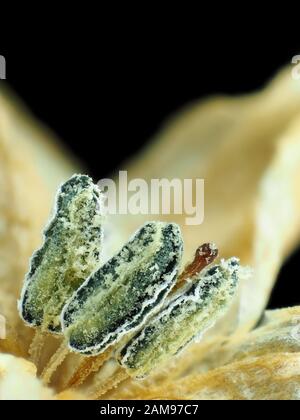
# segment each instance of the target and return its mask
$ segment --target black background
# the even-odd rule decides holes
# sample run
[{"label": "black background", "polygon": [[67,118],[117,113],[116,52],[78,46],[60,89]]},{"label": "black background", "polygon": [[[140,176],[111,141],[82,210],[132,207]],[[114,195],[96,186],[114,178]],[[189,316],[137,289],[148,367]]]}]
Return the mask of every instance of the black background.
[{"label": "black background", "polygon": [[[213,39],[209,33],[195,31],[190,35],[183,36],[180,26],[177,34],[167,32],[163,38],[155,35],[155,24],[146,38],[141,39],[138,32],[127,36],[126,30],[112,39],[109,33],[86,41],[82,44],[69,42],[56,43],[55,47],[47,47],[41,42],[36,45],[17,46],[1,50],[7,61],[7,81],[38,117],[49,125],[88,166],[92,175],[98,180],[118,167],[125,158],[132,155],[144,145],[168,116],[187,103],[210,94],[219,93],[238,94],[261,88],[282,65],[289,63],[294,55],[300,52],[299,45],[291,38],[287,43],[267,36],[254,43],[251,39],[247,42],[236,34],[232,39],[224,38],[221,33]],[[296,304],[300,304],[299,265],[300,252],[296,252],[283,268],[273,293],[269,306],[273,308]]]}]

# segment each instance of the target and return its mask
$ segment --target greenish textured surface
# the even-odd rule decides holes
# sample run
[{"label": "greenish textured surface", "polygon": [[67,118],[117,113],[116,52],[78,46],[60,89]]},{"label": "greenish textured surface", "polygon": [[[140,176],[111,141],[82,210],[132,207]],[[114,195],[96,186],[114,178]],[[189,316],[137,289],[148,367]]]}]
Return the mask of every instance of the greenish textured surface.
[{"label": "greenish textured surface", "polygon": [[52,219],[44,232],[44,242],[41,248],[33,255],[29,272],[26,277],[19,305],[19,311],[25,322],[33,326],[40,326],[45,330],[57,333],[61,332],[60,316],[63,307],[72,294],[92,272],[99,268],[100,262],[100,253],[102,246],[102,221],[100,191],[87,175],[75,175],[59,189],[56,199],[55,211]]},{"label": "greenish textured surface", "polygon": [[120,352],[119,359],[121,364],[131,376],[142,377],[148,374],[151,370],[168,361],[169,358],[175,355],[196,337],[212,325],[224,313],[231,301],[237,286],[239,265],[236,257],[203,271],[192,279],[192,283],[183,290],[177,292],[169,301],[161,312],[153,317],[138,334],[131,339]]},{"label": "greenish textured surface", "polygon": [[150,313],[162,302],[175,281],[178,273],[178,268],[182,255],[182,239],[178,225],[158,222],[150,222],[145,224],[123,248],[120,252],[105,264],[79,289],[65,308],[62,316],[64,332],[68,338],[70,348],[74,351],[89,354],[98,354],[103,351],[111,344],[116,342],[124,335],[141,324]]}]

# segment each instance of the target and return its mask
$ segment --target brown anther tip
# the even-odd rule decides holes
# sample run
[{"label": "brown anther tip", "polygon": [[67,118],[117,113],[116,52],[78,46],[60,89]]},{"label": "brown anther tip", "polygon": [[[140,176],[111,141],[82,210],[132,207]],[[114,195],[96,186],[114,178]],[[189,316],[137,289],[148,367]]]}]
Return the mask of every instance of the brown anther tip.
[{"label": "brown anther tip", "polygon": [[201,263],[203,259],[203,263],[207,263],[206,264],[203,268],[207,265],[211,264],[217,256],[218,254],[218,250],[216,246],[212,243],[206,243],[198,247],[196,251],[195,256],[193,263],[198,259],[198,262]]},{"label": "brown anther tip", "polygon": [[175,288],[172,290],[177,290],[181,286],[183,282],[201,272],[203,269],[214,261],[218,255],[218,250],[214,243],[205,243],[198,247],[195,253],[194,260],[186,266],[184,270],[178,278]]}]

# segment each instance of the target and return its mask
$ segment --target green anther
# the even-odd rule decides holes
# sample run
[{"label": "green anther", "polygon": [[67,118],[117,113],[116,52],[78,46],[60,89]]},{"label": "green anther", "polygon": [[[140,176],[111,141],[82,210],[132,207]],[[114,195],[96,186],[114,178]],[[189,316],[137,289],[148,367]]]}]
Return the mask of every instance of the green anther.
[{"label": "green anther", "polygon": [[74,175],[58,191],[53,218],[44,232],[44,242],[41,248],[32,255],[30,270],[26,277],[20,300],[18,304],[20,315],[27,324],[60,334],[61,330],[60,316],[62,309],[66,302],[91,273],[100,267],[100,251],[102,247],[102,241],[103,231],[102,226],[103,220],[100,190],[87,175]]},{"label": "green anther", "polygon": [[107,262],[82,285],[64,309],[62,316],[63,330],[69,341],[69,346],[72,351],[88,354],[98,354],[102,352],[109,346],[120,340],[124,335],[140,326],[150,314],[159,308],[176,280],[183,246],[179,228],[176,224],[157,222],[149,222],[144,225],[122,249],[119,253]]},{"label": "green anther", "polygon": [[225,312],[232,300],[237,287],[238,279],[239,263],[236,258],[232,258],[199,273],[192,279],[192,283],[185,286],[174,295],[165,305],[162,311],[153,317],[123,348],[119,354],[119,361],[130,376],[143,377],[148,374],[151,370],[168,361],[170,357],[174,356],[189,343],[214,324],[217,319]]}]

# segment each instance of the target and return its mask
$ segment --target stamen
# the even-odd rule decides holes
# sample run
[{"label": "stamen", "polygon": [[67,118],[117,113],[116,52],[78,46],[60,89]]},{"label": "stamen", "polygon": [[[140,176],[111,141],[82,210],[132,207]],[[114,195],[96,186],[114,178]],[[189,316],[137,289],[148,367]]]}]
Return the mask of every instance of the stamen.
[{"label": "stamen", "polygon": [[100,267],[100,254],[102,246],[102,226],[103,218],[100,191],[88,176],[82,175],[75,175],[60,188],[57,195],[54,216],[44,232],[44,242],[41,248],[32,255],[30,270],[26,277],[18,306],[21,317],[28,325],[38,328],[36,335],[30,347],[31,357],[37,365],[41,354],[44,340],[47,333],[61,333],[60,314],[65,303],[91,273]]},{"label": "stamen", "polygon": [[120,352],[119,357],[120,363],[131,377],[145,377],[151,370],[164,363],[171,357],[175,355],[200,334],[213,325],[228,307],[232,300],[237,287],[239,266],[237,258],[231,258],[196,275],[192,280],[190,288],[181,294],[176,294],[162,311],[153,317],[125,346]]},{"label": "stamen", "polygon": [[64,309],[62,315],[62,321],[64,332],[69,341],[69,346],[72,351],[92,355],[99,354],[120,340],[124,335],[140,326],[151,313],[158,309],[176,280],[183,247],[180,231],[178,225],[159,222],[150,222],[145,224],[121,250],[118,254],[105,264],[87,280],[84,284],[73,296]]}]

